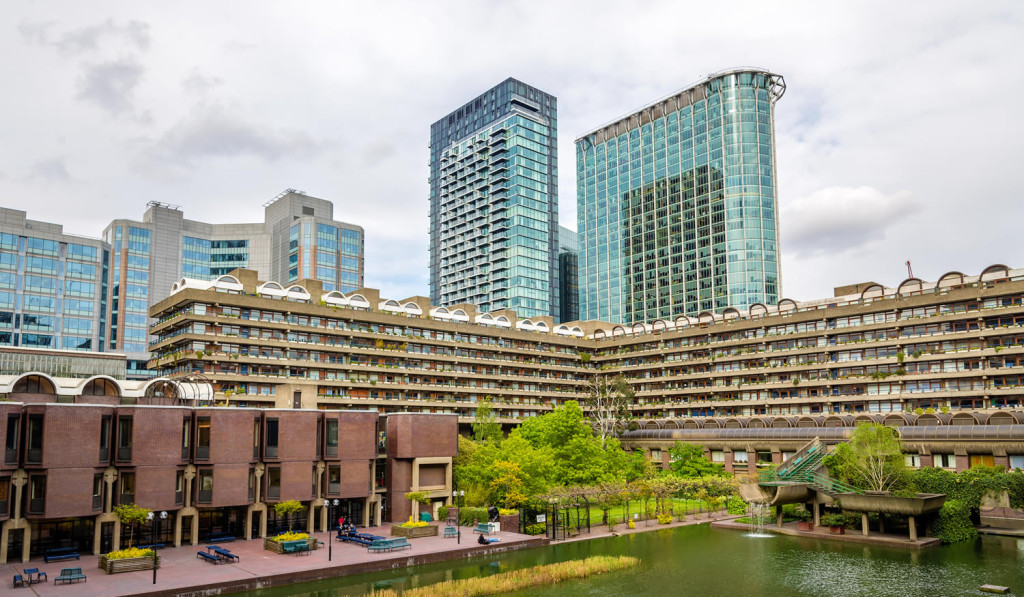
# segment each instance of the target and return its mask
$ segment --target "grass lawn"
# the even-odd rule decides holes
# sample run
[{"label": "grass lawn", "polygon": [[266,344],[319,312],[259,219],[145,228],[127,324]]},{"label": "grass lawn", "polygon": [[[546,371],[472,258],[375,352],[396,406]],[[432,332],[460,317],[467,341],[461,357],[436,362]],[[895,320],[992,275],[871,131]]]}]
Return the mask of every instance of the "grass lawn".
[{"label": "grass lawn", "polygon": [[[629,518],[633,518],[633,514],[640,514],[639,520],[646,520],[645,510],[643,500],[631,500],[628,505],[617,506],[609,510],[609,520],[616,524],[623,524]],[[674,498],[670,500],[674,514],[677,518],[684,513],[689,514],[708,512],[707,504],[700,500]],[[600,508],[592,507],[590,514],[592,526],[601,524],[602,519],[602,512]],[[653,510],[656,502],[652,499],[647,502],[649,507]]]}]

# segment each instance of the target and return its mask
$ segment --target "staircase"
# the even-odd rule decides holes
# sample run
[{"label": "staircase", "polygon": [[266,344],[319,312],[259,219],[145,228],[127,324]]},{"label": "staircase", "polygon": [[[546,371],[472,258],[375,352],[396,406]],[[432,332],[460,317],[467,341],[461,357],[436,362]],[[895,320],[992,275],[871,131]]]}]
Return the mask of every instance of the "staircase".
[{"label": "staircase", "polygon": [[759,476],[759,484],[766,486],[778,486],[800,484],[806,484],[818,491],[833,496],[843,493],[863,493],[862,491],[818,472],[828,451],[827,447],[815,438],[795,454],[782,463],[777,469],[762,472]]}]

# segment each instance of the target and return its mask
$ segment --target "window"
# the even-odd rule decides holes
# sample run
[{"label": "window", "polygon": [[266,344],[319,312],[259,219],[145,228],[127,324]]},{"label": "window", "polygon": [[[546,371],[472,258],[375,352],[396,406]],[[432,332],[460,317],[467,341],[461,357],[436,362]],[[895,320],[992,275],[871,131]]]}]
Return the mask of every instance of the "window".
[{"label": "window", "polygon": [[135,502],[135,474],[131,472],[121,472],[119,481],[120,485],[120,493],[119,504],[123,505],[133,503]]},{"label": "window", "polygon": [[956,469],[956,456],[952,454],[934,454],[934,467]]},{"label": "window", "polygon": [[711,462],[716,463],[725,463],[725,456],[724,451],[720,450],[711,450]]},{"label": "window", "polygon": [[338,457],[338,419],[326,419],[326,457]]},{"label": "window", "polygon": [[266,427],[265,432],[265,458],[272,459],[276,459],[278,455],[278,419],[274,418],[268,418],[265,423]]},{"label": "window", "polygon": [[253,452],[252,456],[254,460],[259,458],[260,452],[259,453],[260,443],[260,419],[255,417],[253,427]]},{"label": "window", "polygon": [[200,470],[198,478],[199,487],[198,498],[198,503],[203,504],[207,504],[212,503],[213,481],[213,471],[209,470]]},{"label": "window", "polygon": [[906,466],[912,468],[920,468],[921,464],[920,456],[916,454],[905,454],[904,457]]},{"label": "window", "polygon": [[1024,455],[1009,455],[1009,467],[1011,470],[1016,469],[1024,469]]},{"label": "window", "polygon": [[247,497],[250,502],[255,500],[255,496],[256,476],[255,469],[251,468],[250,467],[248,477],[248,492]]},{"label": "window", "polygon": [[190,456],[191,438],[191,427],[192,422],[190,417],[184,417],[183,419],[181,441],[181,460],[188,460]]},{"label": "window", "polygon": [[32,475],[29,481],[29,500],[28,513],[33,514],[45,514],[46,477],[41,475]]},{"label": "window", "polygon": [[185,479],[183,470],[178,470],[176,473],[175,496],[175,505],[183,505],[184,501],[184,493]]},{"label": "window", "polygon": [[4,478],[0,478],[0,512],[5,514],[9,512],[9,504],[10,482],[9,476]]},{"label": "window", "polygon": [[40,414],[28,415],[27,442],[27,450],[26,463],[31,464],[42,464],[43,440],[43,415]]},{"label": "window", "polygon": [[92,503],[92,510],[99,511],[103,509],[103,489],[104,483],[103,474],[96,474],[94,477]]},{"label": "window", "polygon": [[970,455],[969,460],[971,468],[978,466],[994,466],[994,456],[990,455],[976,455]]},{"label": "window", "polygon": [[105,463],[109,462],[110,456],[110,441],[111,423],[112,417],[109,415],[103,415],[101,419],[101,424],[99,444],[99,459],[101,463]]},{"label": "window", "polygon": [[119,416],[117,430],[117,449],[116,460],[122,462],[127,462],[131,460],[132,452],[132,417],[128,416]]},{"label": "window", "polygon": [[733,452],[733,464],[748,464],[748,452]]},{"label": "window", "polygon": [[328,467],[328,482],[327,493],[330,495],[336,495],[340,494],[340,466],[336,465],[332,465]]},{"label": "window", "polygon": [[269,467],[267,470],[267,500],[277,500],[280,498],[281,484],[281,469],[278,467]]},{"label": "window", "polygon": [[196,445],[197,449],[196,456],[196,460],[209,460],[210,456],[211,426],[211,421],[209,417],[201,417],[197,419],[197,440]]},{"label": "window", "polygon": [[8,415],[5,450],[5,464],[18,464],[18,449],[20,441],[20,415]]}]

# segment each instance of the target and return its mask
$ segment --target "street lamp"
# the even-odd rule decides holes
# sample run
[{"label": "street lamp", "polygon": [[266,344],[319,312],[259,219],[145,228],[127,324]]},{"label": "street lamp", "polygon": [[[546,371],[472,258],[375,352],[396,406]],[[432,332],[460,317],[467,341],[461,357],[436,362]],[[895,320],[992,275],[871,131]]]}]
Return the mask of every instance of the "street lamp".
[{"label": "street lamp", "polygon": [[[329,561],[332,561],[332,555],[333,539],[330,532],[330,525],[333,524],[335,511],[337,507],[340,503],[338,499],[330,500],[325,498],[323,502],[324,507],[327,508],[329,523],[329,528],[327,540],[328,545]],[[340,533],[340,526],[339,531]]]},{"label": "street lamp", "polygon": [[154,545],[154,556],[153,577],[152,584],[156,585],[157,573],[157,566],[155,550],[155,545],[159,542],[161,521],[165,520],[167,517],[167,511],[161,511],[158,518],[157,518],[151,510],[147,515],[147,519],[151,526],[151,532],[153,536],[152,542]]}]

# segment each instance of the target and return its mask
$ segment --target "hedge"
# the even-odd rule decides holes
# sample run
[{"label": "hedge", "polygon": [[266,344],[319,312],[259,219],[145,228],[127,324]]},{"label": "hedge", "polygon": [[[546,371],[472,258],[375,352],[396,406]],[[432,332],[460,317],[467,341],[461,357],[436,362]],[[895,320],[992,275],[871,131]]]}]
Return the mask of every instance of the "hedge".
[{"label": "hedge", "polygon": [[946,544],[955,543],[974,539],[979,534],[971,522],[971,510],[968,505],[958,500],[947,500],[939,511],[936,519],[932,527],[932,534]]}]

